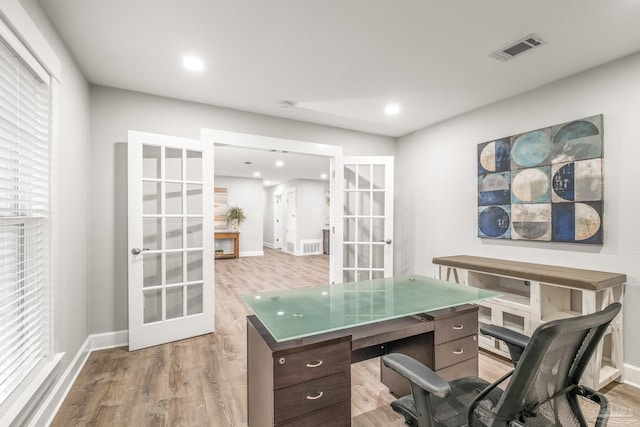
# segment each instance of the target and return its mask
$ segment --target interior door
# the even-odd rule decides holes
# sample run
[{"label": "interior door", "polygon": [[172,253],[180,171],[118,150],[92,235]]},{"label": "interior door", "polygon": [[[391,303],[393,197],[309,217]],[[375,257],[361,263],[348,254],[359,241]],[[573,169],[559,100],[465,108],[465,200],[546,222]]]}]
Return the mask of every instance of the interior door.
[{"label": "interior door", "polygon": [[212,332],[214,328],[213,208],[214,204],[213,171],[213,145],[206,146],[202,141],[133,131],[128,132],[128,227],[129,261],[128,283],[129,351]]},{"label": "interior door", "polygon": [[290,253],[295,254],[297,234],[297,222],[296,213],[297,209],[296,192],[296,188],[291,188],[287,190],[286,197],[286,208],[287,212],[286,221],[286,250]]},{"label": "interior door", "polygon": [[282,230],[283,226],[282,219],[282,204],[281,202],[282,198],[282,194],[274,194],[274,249],[281,249],[283,244],[282,241]]},{"label": "interior door", "polygon": [[393,213],[394,191],[394,159],[391,155],[377,157],[343,157],[343,219],[342,260],[342,280],[346,282],[389,277],[393,276]]}]

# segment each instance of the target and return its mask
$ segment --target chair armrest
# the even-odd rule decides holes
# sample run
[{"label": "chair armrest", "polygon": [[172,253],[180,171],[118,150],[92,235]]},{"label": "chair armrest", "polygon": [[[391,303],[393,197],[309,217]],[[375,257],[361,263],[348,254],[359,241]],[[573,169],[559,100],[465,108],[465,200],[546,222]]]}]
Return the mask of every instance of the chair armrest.
[{"label": "chair armrest", "polygon": [[529,341],[530,337],[512,330],[502,327],[494,325],[485,325],[480,328],[480,332],[484,335],[491,336],[505,342],[509,350],[514,366],[516,365]]},{"label": "chair armrest", "polygon": [[388,367],[429,393],[440,398],[447,397],[451,391],[449,384],[433,371],[412,357],[398,353],[392,353],[383,357],[383,364]]}]

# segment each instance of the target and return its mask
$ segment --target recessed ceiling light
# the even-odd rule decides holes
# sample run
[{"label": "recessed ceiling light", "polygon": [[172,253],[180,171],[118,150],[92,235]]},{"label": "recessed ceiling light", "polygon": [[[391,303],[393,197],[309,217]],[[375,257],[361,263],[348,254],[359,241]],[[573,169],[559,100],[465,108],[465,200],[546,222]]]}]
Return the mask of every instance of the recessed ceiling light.
[{"label": "recessed ceiling light", "polygon": [[400,107],[398,104],[392,103],[394,104],[388,104],[385,108],[385,113],[388,115],[395,115],[399,113],[400,111]]},{"label": "recessed ceiling light", "polygon": [[321,179],[327,179],[328,175],[326,174],[321,174]]},{"label": "recessed ceiling light", "polygon": [[258,177],[260,176],[260,172],[257,172],[257,171],[253,173],[253,176]]},{"label": "recessed ceiling light", "polygon": [[275,161],[277,162],[275,163],[277,167],[282,167],[284,164],[285,163],[281,160],[277,160],[279,161]]},{"label": "recessed ceiling light", "polygon": [[183,63],[184,67],[191,71],[199,72],[204,70],[204,64],[201,59],[194,56],[185,56],[183,59]]}]

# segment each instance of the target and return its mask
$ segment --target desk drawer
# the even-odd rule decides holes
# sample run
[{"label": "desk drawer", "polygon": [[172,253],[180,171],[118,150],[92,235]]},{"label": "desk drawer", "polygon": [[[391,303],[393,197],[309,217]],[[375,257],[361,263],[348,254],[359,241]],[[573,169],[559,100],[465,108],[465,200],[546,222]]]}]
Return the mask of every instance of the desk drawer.
[{"label": "desk drawer", "polygon": [[347,400],[320,410],[302,416],[297,418],[288,420],[276,425],[276,427],[325,427],[329,425],[332,427],[351,427],[351,401]]},{"label": "desk drawer", "polygon": [[278,390],[281,388],[345,371],[348,371],[351,363],[351,349],[349,340],[340,343],[327,345],[322,347],[290,354],[282,357],[278,357],[274,358],[274,389]]},{"label": "desk drawer", "polygon": [[343,401],[350,400],[351,395],[350,378],[350,371],[346,371],[338,374],[306,382],[278,390],[274,392],[275,413],[274,418],[276,424],[338,403]]},{"label": "desk drawer", "polygon": [[478,330],[478,316],[477,309],[464,314],[440,320],[436,318],[434,328],[434,340],[436,345],[471,335],[476,334]]},{"label": "desk drawer", "polygon": [[434,347],[435,364],[435,370],[439,370],[444,368],[478,356],[478,348],[477,335],[474,335],[449,342]]}]

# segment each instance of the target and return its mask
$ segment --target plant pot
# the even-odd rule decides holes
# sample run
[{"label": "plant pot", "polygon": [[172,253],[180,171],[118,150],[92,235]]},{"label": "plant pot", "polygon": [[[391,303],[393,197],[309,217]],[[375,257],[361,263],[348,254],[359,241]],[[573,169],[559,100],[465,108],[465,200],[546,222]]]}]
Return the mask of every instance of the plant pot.
[{"label": "plant pot", "polygon": [[232,231],[237,232],[239,228],[239,220],[237,219],[232,219],[231,222],[231,227]]}]

